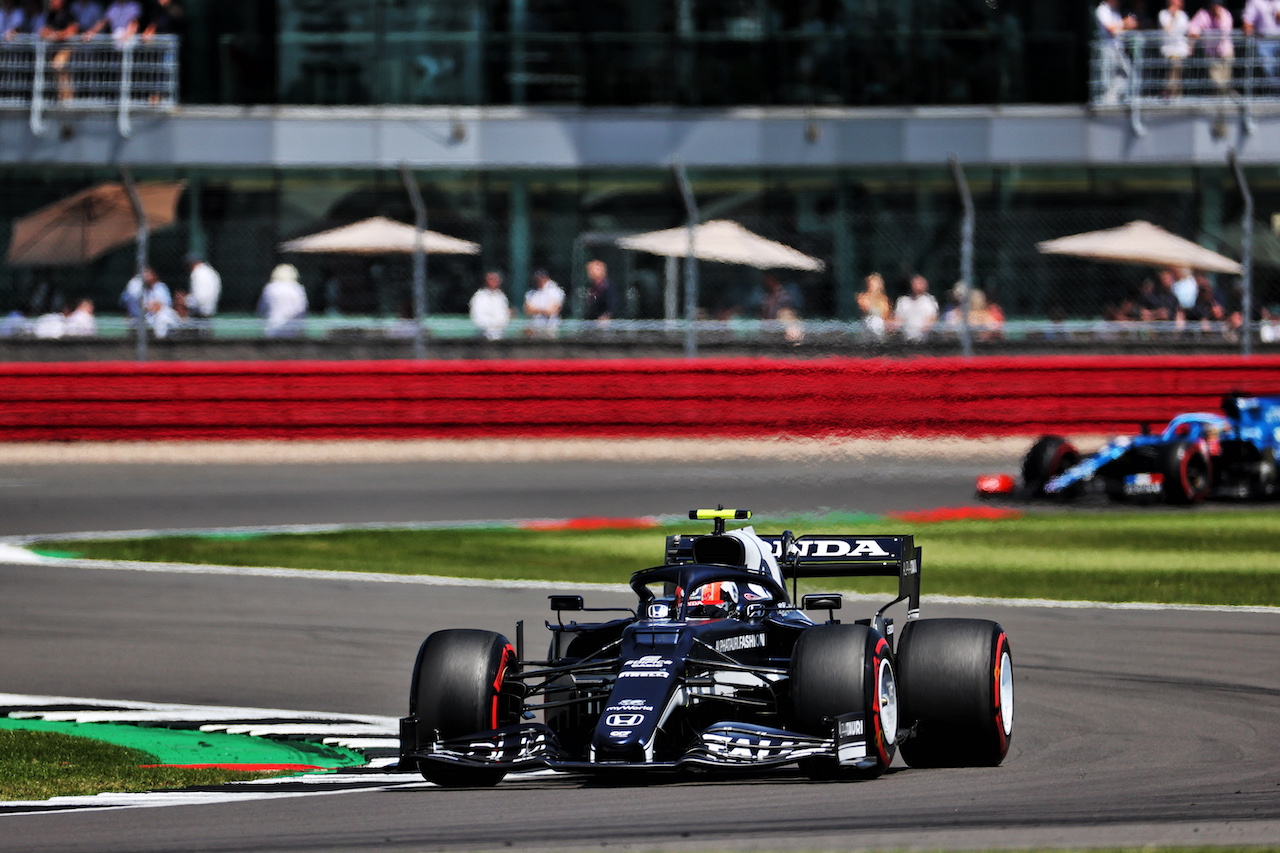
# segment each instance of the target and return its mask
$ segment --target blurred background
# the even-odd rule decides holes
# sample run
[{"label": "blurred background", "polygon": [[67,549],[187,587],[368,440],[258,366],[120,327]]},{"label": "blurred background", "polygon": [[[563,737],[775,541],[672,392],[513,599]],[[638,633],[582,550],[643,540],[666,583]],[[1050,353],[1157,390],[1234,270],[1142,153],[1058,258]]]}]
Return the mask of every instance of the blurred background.
[{"label": "blurred background", "polygon": [[[429,255],[421,323],[435,339],[475,337],[466,309],[486,270],[498,269],[517,316],[504,335],[520,337],[520,307],[534,268],[545,268],[567,293],[561,339],[581,331],[588,259],[606,260],[619,303],[614,319],[637,323],[685,317],[682,263],[618,247],[619,237],[684,225],[689,216],[673,162],[683,169],[702,220],[728,219],[820,261],[819,272],[698,262],[695,319],[730,325],[743,340],[776,332],[763,305],[769,274],[783,286],[809,347],[893,347],[897,338],[868,328],[858,297],[869,274],[880,273],[891,304],[923,275],[942,315],[933,344],[956,343],[943,328],[965,260],[964,189],[973,197],[970,286],[998,311],[998,328],[976,340],[986,347],[1077,345],[1239,349],[1243,277],[1209,274],[1224,314],[1187,326],[1140,324],[1144,281],[1158,282],[1160,268],[1042,254],[1038,242],[1144,219],[1239,262],[1249,239],[1253,322],[1280,318],[1280,143],[1280,79],[1259,53],[1268,40],[1243,28],[1244,2],[1227,3],[1238,28],[1230,89],[1206,85],[1211,53],[1197,40],[1172,94],[1153,0],[1118,0],[1116,13],[1135,22],[1114,41],[1098,27],[1098,3],[1055,0],[599,0],[384,0],[241,2],[188,1],[157,43],[109,50],[94,61],[78,46],[65,73],[51,66],[59,47],[33,32],[0,45],[0,244],[9,245],[16,220],[87,187],[118,180],[126,164],[137,181],[182,181],[174,222],[150,236],[148,260],[172,291],[186,289],[189,253],[204,257],[223,279],[217,317],[198,331],[211,340],[261,334],[254,310],[276,264],[294,263],[309,300],[306,336],[405,335],[403,320],[414,318],[412,254],[285,254],[281,242],[379,215],[412,224],[415,210],[399,166],[409,166],[431,230],[478,243],[477,255]],[[130,330],[118,300],[137,263],[131,242],[83,263],[0,265],[0,307],[10,341],[33,337],[29,321],[89,298],[96,306],[98,337],[126,337]],[[1238,151],[1255,209],[1246,236],[1244,192],[1226,157]],[[965,189],[948,160],[957,155]]]}]

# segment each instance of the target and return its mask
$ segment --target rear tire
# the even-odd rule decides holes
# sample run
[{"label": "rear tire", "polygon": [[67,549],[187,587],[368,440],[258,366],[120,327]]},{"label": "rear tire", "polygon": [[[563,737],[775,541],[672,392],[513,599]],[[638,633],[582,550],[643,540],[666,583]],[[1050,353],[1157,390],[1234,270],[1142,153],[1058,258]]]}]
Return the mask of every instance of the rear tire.
[{"label": "rear tire", "polygon": [[1038,439],[1024,458],[1022,468],[1023,482],[1031,495],[1037,497],[1055,497],[1072,498],[1078,495],[1080,489],[1077,484],[1055,495],[1047,495],[1044,490],[1048,481],[1062,473],[1079,462],[1081,457],[1077,449],[1067,439],[1054,435],[1047,435]]},{"label": "rear tire", "polygon": [[1186,505],[1202,502],[1208,495],[1212,485],[1212,462],[1197,443],[1177,442],[1162,448],[1160,456],[1160,469],[1163,474],[1163,492],[1166,503]]},{"label": "rear tire", "polygon": [[804,631],[795,645],[790,666],[791,701],[794,724],[799,731],[823,736],[832,734],[835,716],[848,713],[864,713],[868,757],[874,759],[874,764],[866,769],[839,765],[834,759],[806,759],[800,766],[813,778],[869,779],[881,776],[892,762],[897,738],[898,705],[896,683],[889,644],[879,633],[864,625],[819,625]]},{"label": "rear tire", "polygon": [[995,622],[967,619],[931,619],[908,622],[902,634],[898,647],[899,685],[903,726],[914,725],[914,735],[903,739],[899,747],[903,758],[912,767],[998,766],[1006,756],[1013,732],[1013,675],[1010,645],[1004,630]]},{"label": "rear tire", "polygon": [[[435,632],[426,639],[420,649],[412,680],[410,713],[418,719],[417,742],[421,744],[488,731],[518,722],[518,713],[512,713],[511,704],[502,700],[502,681],[516,666],[515,650],[504,636],[487,631],[456,629]],[[419,768],[425,779],[445,787],[488,787],[498,784],[507,773],[503,770],[422,762]]]}]

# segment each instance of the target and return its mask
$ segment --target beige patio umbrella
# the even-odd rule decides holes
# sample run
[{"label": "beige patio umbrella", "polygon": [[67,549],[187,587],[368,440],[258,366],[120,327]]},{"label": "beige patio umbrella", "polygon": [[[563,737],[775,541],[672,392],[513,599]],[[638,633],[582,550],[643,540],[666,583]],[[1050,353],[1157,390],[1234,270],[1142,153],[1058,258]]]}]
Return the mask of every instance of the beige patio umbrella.
[{"label": "beige patio umbrella", "polygon": [[[94,186],[48,205],[14,221],[6,262],[15,265],[74,265],[87,263],[116,248],[138,238],[138,225],[125,187],[116,181]],[[139,183],[136,188],[151,233],[166,227],[175,221],[177,202],[185,186],[182,182]]]},{"label": "beige patio umbrella", "polygon": [[1160,267],[1188,267],[1195,270],[1241,275],[1244,268],[1234,260],[1182,238],[1146,221],[1137,220],[1116,228],[1078,234],[1038,243],[1036,247],[1041,253],[1074,256],[1109,262]]},{"label": "beige patio umbrella", "polygon": [[[825,263],[781,243],[770,240],[754,233],[735,222],[726,220],[713,220],[694,227],[694,256],[701,260],[750,266],[760,269],[796,269],[816,272],[825,269]],[[689,233],[685,226],[618,239],[617,245],[625,249],[646,252],[671,258],[687,257],[689,250]]]},{"label": "beige patio umbrella", "polygon": [[[376,255],[413,252],[415,248],[415,230],[413,226],[383,217],[377,216],[348,225],[288,241],[278,245],[281,252]],[[479,244],[427,230],[423,232],[422,247],[427,254],[477,254],[480,249]]]}]

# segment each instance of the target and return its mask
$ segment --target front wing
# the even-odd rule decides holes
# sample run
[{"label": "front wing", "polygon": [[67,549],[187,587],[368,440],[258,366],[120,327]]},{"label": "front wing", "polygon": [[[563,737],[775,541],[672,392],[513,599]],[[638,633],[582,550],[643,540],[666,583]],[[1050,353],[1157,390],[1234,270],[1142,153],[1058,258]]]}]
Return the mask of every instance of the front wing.
[{"label": "front wing", "polygon": [[850,713],[833,718],[830,737],[815,736],[740,722],[719,722],[698,733],[681,756],[671,761],[654,762],[577,760],[565,754],[554,731],[540,723],[528,723],[455,739],[433,741],[422,748],[402,750],[398,770],[414,771],[424,762],[479,768],[501,769],[512,772],[546,769],[598,773],[622,771],[671,771],[685,768],[736,769],[764,769],[780,767],[810,758],[830,759],[839,765],[856,768],[869,767],[876,762],[869,752],[863,713]]}]

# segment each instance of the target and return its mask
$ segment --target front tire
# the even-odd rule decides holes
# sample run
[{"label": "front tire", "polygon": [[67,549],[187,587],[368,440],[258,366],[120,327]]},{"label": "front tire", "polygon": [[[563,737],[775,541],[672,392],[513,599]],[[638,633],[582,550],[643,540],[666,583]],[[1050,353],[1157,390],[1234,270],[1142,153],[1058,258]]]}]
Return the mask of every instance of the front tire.
[{"label": "front tire", "polygon": [[819,625],[804,631],[795,645],[790,668],[791,697],[793,721],[799,731],[817,735],[831,735],[834,717],[848,713],[863,712],[867,737],[867,756],[874,762],[862,768],[841,765],[832,759],[806,759],[800,766],[814,778],[841,778],[866,779],[880,777],[892,762],[897,739],[898,719],[897,681],[888,640],[866,625]]},{"label": "front tire", "polygon": [[1266,448],[1261,451],[1259,460],[1249,478],[1248,485],[1250,498],[1259,501],[1275,500],[1279,491],[1278,483],[1280,476],[1277,469],[1277,463],[1274,451],[1270,448]]},{"label": "front tire", "polygon": [[1072,498],[1077,496],[1080,490],[1077,484],[1063,491],[1054,495],[1046,494],[1045,487],[1049,480],[1059,475],[1079,462],[1081,458],[1079,451],[1067,439],[1054,435],[1047,435],[1039,438],[1024,458],[1022,469],[1023,481],[1029,493],[1035,497],[1055,497]]},{"label": "front tire", "polygon": [[1160,464],[1163,475],[1163,491],[1166,502],[1179,505],[1188,505],[1201,502],[1207,497],[1212,485],[1212,463],[1199,444],[1188,442],[1176,442],[1163,448],[1160,457]]},{"label": "front tire", "polygon": [[[518,718],[502,695],[503,680],[517,665],[515,650],[505,637],[492,632],[464,629],[436,631],[423,642],[416,662],[411,689],[411,714],[417,718],[417,743],[424,744],[440,739],[449,739],[491,730],[516,723]],[[498,784],[506,774],[503,770],[452,765],[435,762],[421,762],[420,770],[424,778],[443,787],[488,787]]]},{"label": "front tire", "polygon": [[903,724],[914,726],[914,734],[900,743],[902,758],[913,767],[969,766],[998,766],[1007,754],[1013,731],[1013,677],[1011,649],[1006,633],[996,622],[967,619],[929,619],[909,622],[901,635],[898,651],[899,683]]}]

